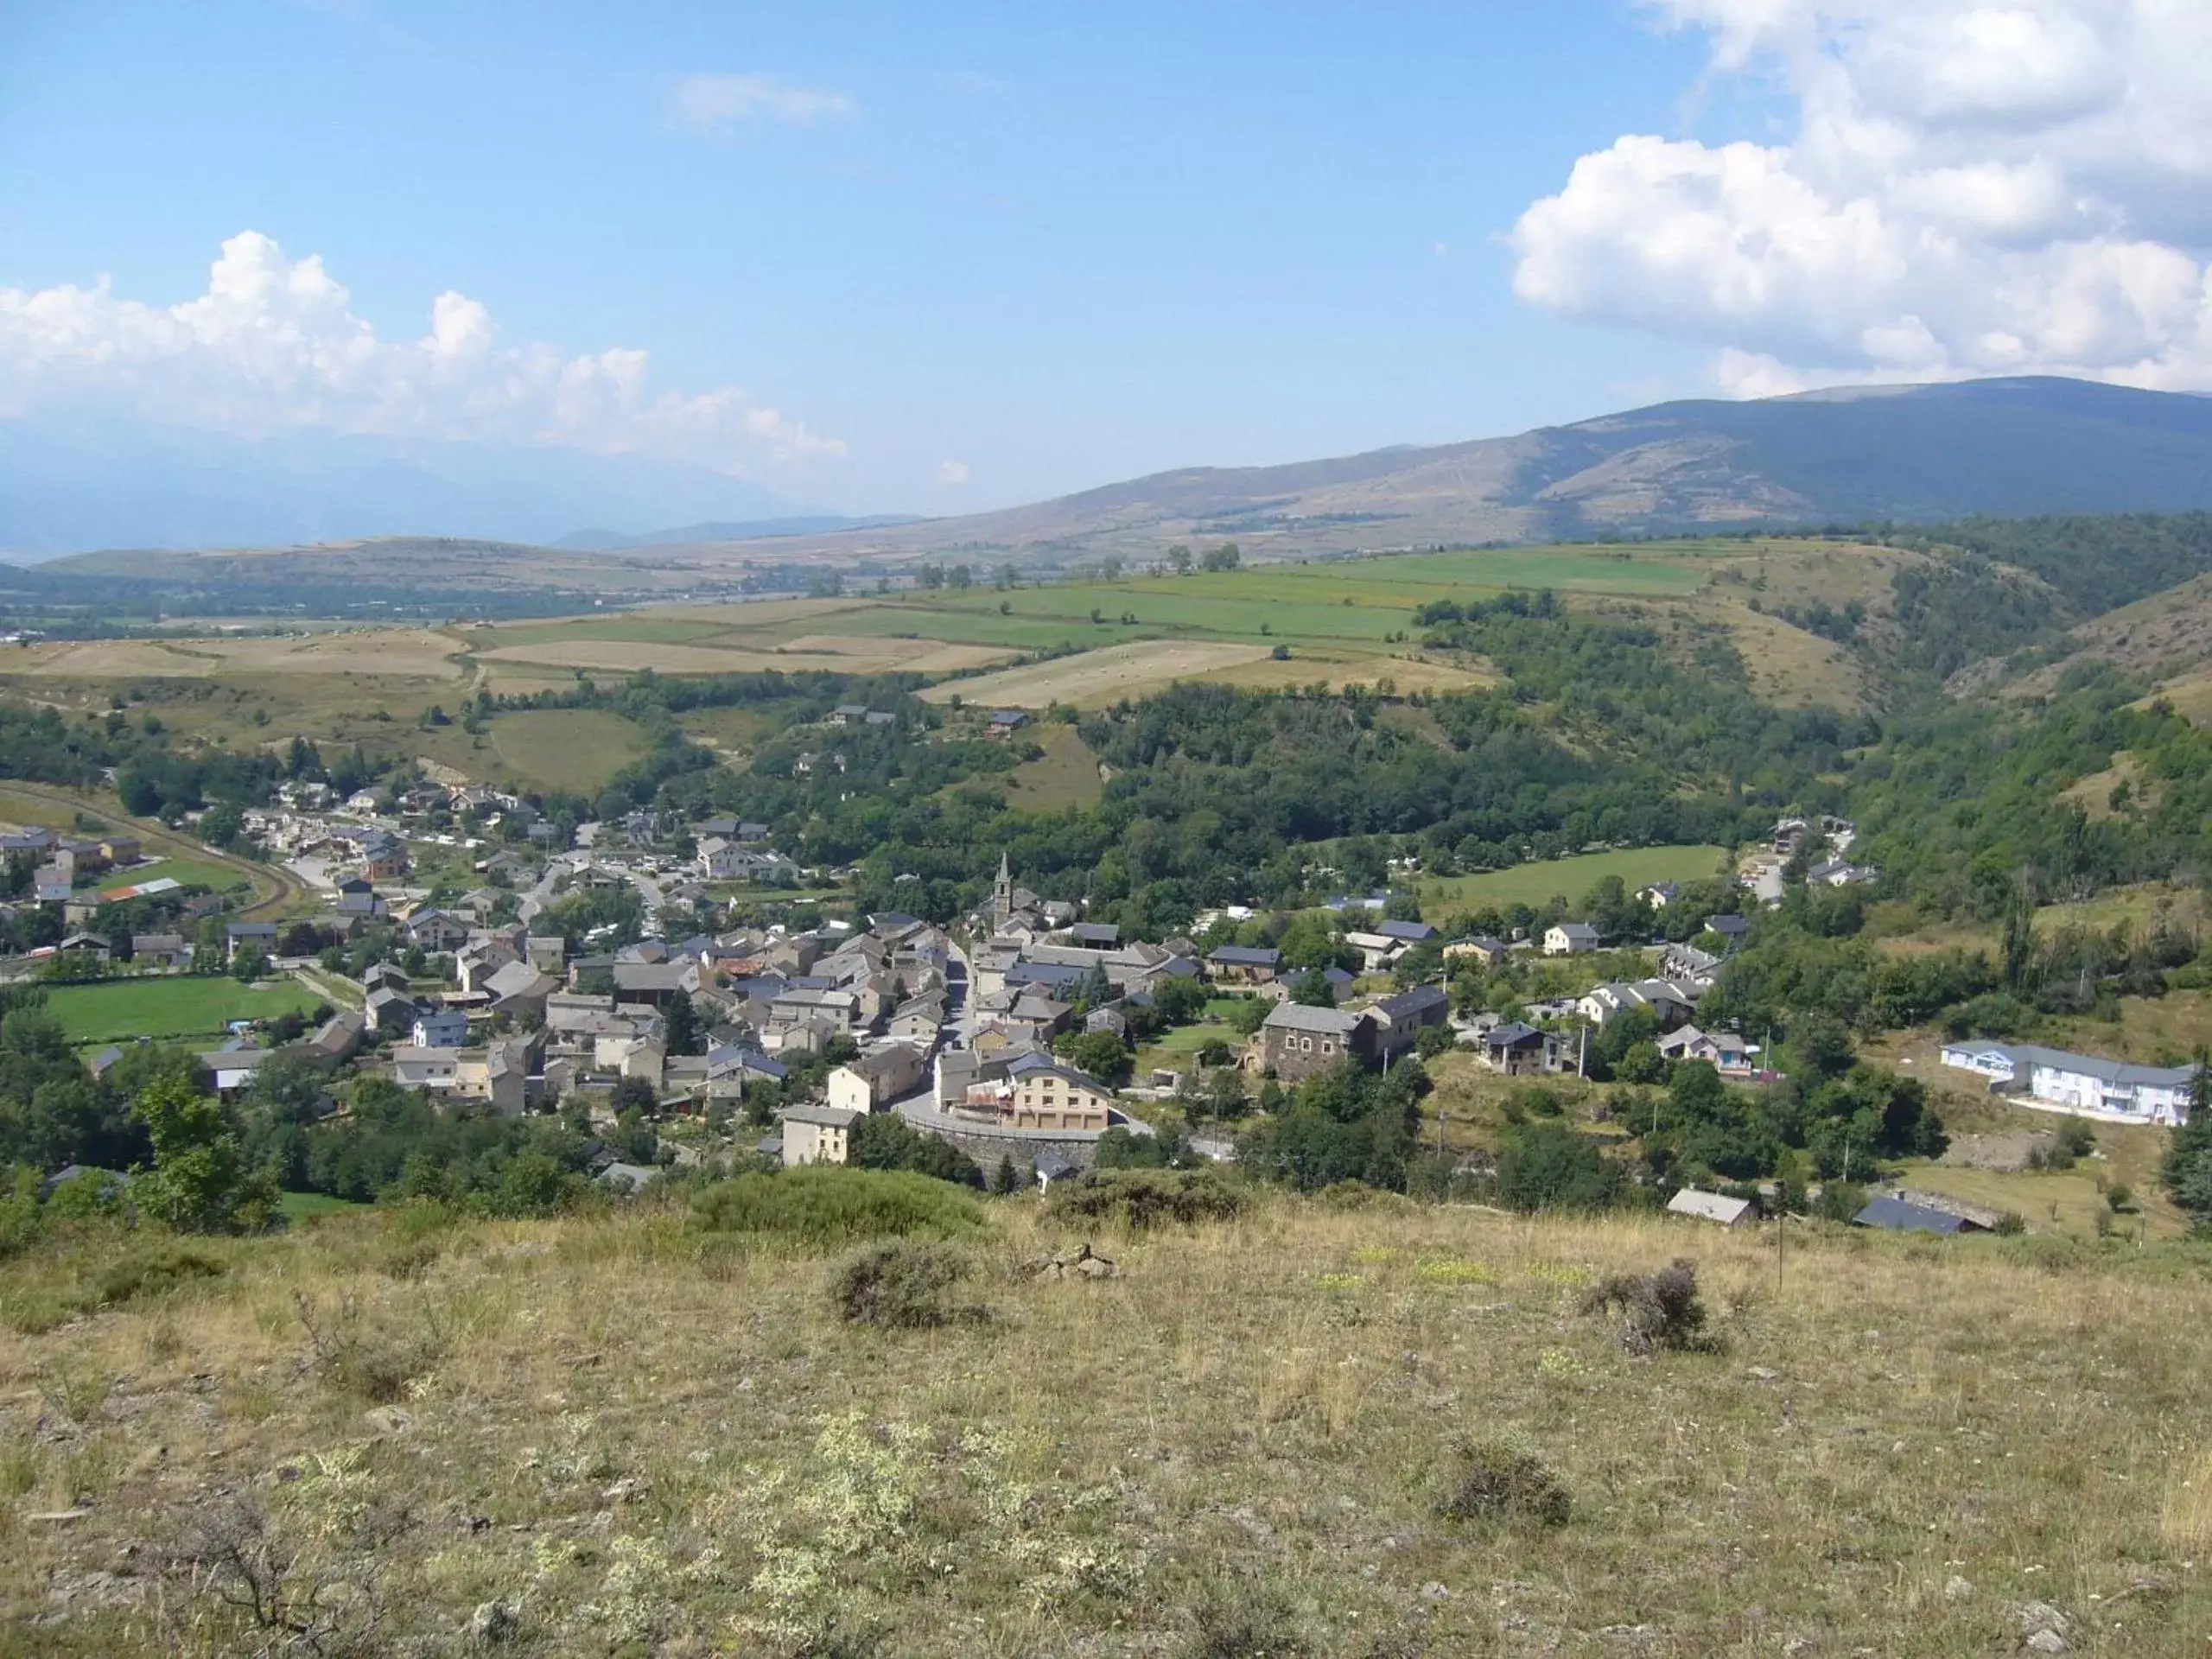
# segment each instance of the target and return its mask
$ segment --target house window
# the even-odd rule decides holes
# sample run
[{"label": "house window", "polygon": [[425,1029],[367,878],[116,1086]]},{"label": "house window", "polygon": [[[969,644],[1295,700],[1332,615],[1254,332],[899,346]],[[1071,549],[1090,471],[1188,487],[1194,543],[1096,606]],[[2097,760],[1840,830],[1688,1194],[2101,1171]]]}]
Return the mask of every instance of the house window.
[{"label": "house window", "polygon": [[1321,1054],[1325,1057],[1332,1052],[1332,1045],[1329,1039],[1324,1039],[1321,1043],[1320,1051]]}]

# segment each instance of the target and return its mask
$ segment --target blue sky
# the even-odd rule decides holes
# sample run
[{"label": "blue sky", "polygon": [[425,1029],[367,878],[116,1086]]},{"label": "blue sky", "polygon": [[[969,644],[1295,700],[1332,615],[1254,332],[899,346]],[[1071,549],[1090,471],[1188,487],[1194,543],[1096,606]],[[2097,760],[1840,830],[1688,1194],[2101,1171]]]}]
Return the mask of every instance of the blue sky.
[{"label": "blue sky", "polygon": [[[1794,186],[1813,145],[1784,142],[1810,97],[1778,35],[1721,64],[1745,14],[1824,10],[1812,0],[1668,0],[1655,11],[1600,0],[1523,4],[761,6],[352,3],[19,4],[0,10],[0,302],[110,277],[114,298],[163,308],[201,295],[222,243],[251,229],[344,286],[343,312],[392,342],[424,336],[436,295],[467,295],[506,351],[543,341],[578,358],[622,346],[648,353],[653,394],[742,390],[709,413],[670,408],[647,438],[603,411],[574,429],[580,442],[661,444],[748,473],[789,498],[851,510],[955,511],[1026,499],[1174,465],[1259,462],[1497,434],[1716,387],[1716,352],[1740,391],[1879,372],[1928,336],[1949,353],[1893,375],[1961,372],[1964,341],[1998,337],[1983,320],[1949,326],[1927,294],[1839,329],[1805,316],[1876,277],[1792,265],[1755,291],[1642,232],[1722,214],[1709,264],[1738,257],[1773,227],[1724,219],[1771,208],[1777,192],[1727,184],[1715,145]],[[379,390],[378,409],[493,395],[479,379]],[[1508,236],[1589,156],[1565,208]],[[1875,187],[1821,175],[1807,190],[1847,206]],[[1863,69],[1869,109],[1897,75],[1891,55]],[[1936,130],[1928,168],[1950,179],[1962,157]],[[1899,40],[1954,4],[1895,9]],[[2126,370],[2132,336],[2086,368]],[[772,410],[739,440],[736,410]],[[137,408],[161,406],[146,367]]]}]

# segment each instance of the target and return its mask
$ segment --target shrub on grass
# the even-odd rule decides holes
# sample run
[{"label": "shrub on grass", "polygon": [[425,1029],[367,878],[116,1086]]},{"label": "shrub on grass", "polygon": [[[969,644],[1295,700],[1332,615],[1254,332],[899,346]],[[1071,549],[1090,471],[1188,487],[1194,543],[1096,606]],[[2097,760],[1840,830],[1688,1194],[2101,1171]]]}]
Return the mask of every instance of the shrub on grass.
[{"label": "shrub on grass", "polygon": [[957,1302],[951,1292],[972,1272],[972,1263],[963,1252],[939,1243],[894,1241],[868,1248],[847,1261],[837,1271],[831,1286],[831,1300],[844,1321],[896,1330],[931,1329],[988,1320],[990,1310],[982,1305]]},{"label": "shrub on grass", "polygon": [[1435,1508],[1443,1519],[1463,1523],[1528,1523],[1553,1528],[1565,1525],[1572,1515],[1571,1496],[1554,1471],[1530,1451],[1508,1440],[1492,1436],[1468,1436],[1455,1442]]},{"label": "shrub on grass", "polygon": [[190,1249],[169,1248],[124,1257],[105,1268],[93,1281],[90,1300],[93,1306],[114,1306],[145,1296],[159,1294],[194,1280],[219,1276],[225,1270],[223,1263],[213,1256]]},{"label": "shrub on grass", "polygon": [[308,1338],[307,1367],[338,1388],[372,1404],[387,1404],[404,1396],[410,1381],[431,1370],[447,1351],[444,1333],[426,1308],[405,1323],[396,1323],[371,1313],[348,1295],[327,1309],[303,1294],[296,1296],[294,1308]]},{"label": "shrub on grass", "polygon": [[698,1224],[711,1231],[748,1234],[782,1238],[812,1248],[827,1249],[873,1238],[905,1236],[944,1239],[969,1236],[984,1226],[983,1210],[965,1191],[944,1181],[908,1172],[886,1172],[817,1165],[772,1173],[747,1173],[709,1186],[694,1201]]},{"label": "shrub on grass", "polygon": [[1592,1287],[1584,1302],[1585,1313],[1618,1315],[1622,1320],[1620,1340],[1628,1352],[1643,1355],[1662,1350],[1676,1351],[1718,1351],[1721,1339],[1706,1330],[1707,1313],[1699,1295],[1694,1262],[1681,1258],[1650,1275],[1611,1274]]},{"label": "shrub on grass", "polygon": [[1242,1576],[1217,1580],[1191,1610],[1192,1637],[1184,1650],[1190,1659],[1294,1659],[1312,1650],[1299,1630],[1295,1613],[1281,1592],[1262,1582]]},{"label": "shrub on grass", "polygon": [[1166,1223],[1186,1224],[1233,1219],[1245,1209],[1246,1196],[1214,1170],[1093,1170],[1054,1182],[1048,1195],[1047,1213],[1057,1219],[1102,1223],[1117,1220],[1135,1230]]}]

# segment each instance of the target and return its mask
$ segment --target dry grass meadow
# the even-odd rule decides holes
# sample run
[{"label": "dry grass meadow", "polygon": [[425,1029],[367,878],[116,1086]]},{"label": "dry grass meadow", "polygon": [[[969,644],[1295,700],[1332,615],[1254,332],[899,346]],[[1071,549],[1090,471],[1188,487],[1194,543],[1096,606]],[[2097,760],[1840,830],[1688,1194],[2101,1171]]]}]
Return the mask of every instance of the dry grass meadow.
[{"label": "dry grass meadow", "polygon": [[[1778,1288],[1773,1234],[1726,1235],[1684,1222],[1518,1220],[1488,1211],[1269,1200],[1236,1223],[1093,1240],[1125,1275],[1099,1282],[1020,1278],[1013,1263],[1073,1241],[1023,1198],[995,1203],[969,1291],[988,1319],[902,1335],[840,1324],[828,1300],[832,1262],[705,1235],[673,1206],[545,1224],[415,1225],[391,1211],[329,1217],[276,1240],[176,1245],[99,1238],[0,1268],[0,1650],[38,1655],[310,1651],[242,1605],[248,1573],[329,1652],[458,1651],[473,1618],[515,1653],[912,1655],[2009,1654],[2055,1617],[2076,1654],[2198,1654],[2212,1628],[2212,1397],[2201,1259],[2187,1246],[2101,1252],[2049,1239],[1930,1242],[1794,1228]],[[1723,1351],[1632,1358],[1581,1301],[1599,1274],[1650,1269],[1694,1256]],[[1471,1436],[1525,1452],[1564,1486],[1567,1516],[1452,1521],[1440,1511],[1455,1444]]]}]

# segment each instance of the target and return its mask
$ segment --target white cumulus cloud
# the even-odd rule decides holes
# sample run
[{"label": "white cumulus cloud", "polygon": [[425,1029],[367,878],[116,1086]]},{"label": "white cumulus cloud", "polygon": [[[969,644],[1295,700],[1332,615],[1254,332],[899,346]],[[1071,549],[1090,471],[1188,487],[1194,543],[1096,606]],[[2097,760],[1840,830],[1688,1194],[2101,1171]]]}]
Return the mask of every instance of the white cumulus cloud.
[{"label": "white cumulus cloud", "polygon": [[578,447],[699,462],[733,472],[845,452],[845,445],[731,387],[690,394],[652,388],[648,353],[627,347],[572,356],[544,343],[504,343],[486,306],[454,291],[433,300],[427,334],[387,340],[352,311],[349,294],[315,256],[291,259],[271,238],[249,230],[225,241],[203,295],[170,306],[119,297],[107,281],[38,289],[0,289],[0,416],[72,410],[251,435],[290,429]]},{"label": "white cumulus cloud", "polygon": [[854,101],[845,94],[797,86],[766,73],[700,73],[682,77],[669,92],[666,113],[671,125],[703,137],[720,134],[738,124],[758,120],[798,125],[853,114]]},{"label": "white cumulus cloud", "polygon": [[1517,295],[1553,312],[1711,343],[1723,386],[1745,394],[1847,381],[2055,372],[2172,389],[2212,387],[2212,100],[2202,92],[2202,65],[2212,60],[2212,3],[2183,0],[1653,0],[1662,26],[1701,31],[1712,43],[1708,76],[1779,88],[1795,111],[1788,143],[1714,143],[1630,134],[1575,162],[1562,189],[1528,208],[1513,232]]},{"label": "white cumulus cloud", "polygon": [[971,470],[968,462],[957,460],[946,460],[939,463],[937,475],[938,483],[949,486],[961,486],[969,483]]}]

